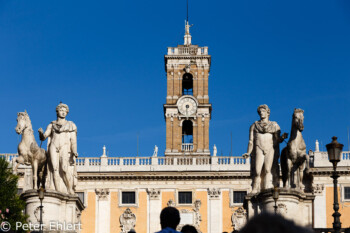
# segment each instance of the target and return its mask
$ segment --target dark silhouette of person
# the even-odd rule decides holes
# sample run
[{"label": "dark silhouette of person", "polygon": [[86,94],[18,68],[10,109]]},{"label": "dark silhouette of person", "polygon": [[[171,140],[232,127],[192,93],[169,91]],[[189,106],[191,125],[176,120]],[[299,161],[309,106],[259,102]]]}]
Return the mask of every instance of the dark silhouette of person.
[{"label": "dark silhouette of person", "polygon": [[172,207],[166,207],[161,211],[160,218],[160,222],[162,230],[156,233],[181,233],[177,231],[176,232],[176,228],[180,222],[180,214],[178,210],[176,208]]},{"label": "dark silhouette of person", "polygon": [[197,229],[193,226],[191,225],[186,225],[182,227],[181,232],[184,233],[198,233]]},{"label": "dark silhouette of person", "polygon": [[296,225],[293,221],[285,219],[285,218],[280,215],[265,213],[255,216],[250,220],[247,223],[239,232],[240,233],[282,233],[280,232],[287,233],[312,233],[311,229],[306,228]]}]

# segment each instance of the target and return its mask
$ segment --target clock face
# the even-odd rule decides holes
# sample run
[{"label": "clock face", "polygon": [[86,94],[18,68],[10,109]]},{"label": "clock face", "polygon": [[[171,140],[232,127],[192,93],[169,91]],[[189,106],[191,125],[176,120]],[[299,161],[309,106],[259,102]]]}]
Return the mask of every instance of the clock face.
[{"label": "clock face", "polygon": [[197,104],[195,100],[193,98],[189,97],[184,97],[179,100],[177,105],[180,113],[186,116],[190,116],[196,113],[197,109]]}]

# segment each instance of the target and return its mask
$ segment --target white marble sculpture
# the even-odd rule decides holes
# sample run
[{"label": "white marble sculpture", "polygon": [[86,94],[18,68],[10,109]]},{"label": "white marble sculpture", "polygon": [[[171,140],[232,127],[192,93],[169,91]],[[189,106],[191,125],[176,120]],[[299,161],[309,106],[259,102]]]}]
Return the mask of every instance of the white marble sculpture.
[{"label": "white marble sculpture", "polygon": [[217,156],[217,148],[215,144],[214,143],[213,150],[213,156]]},{"label": "white marble sculpture", "polygon": [[158,151],[158,149],[157,145],[155,145],[154,152],[152,156],[155,157],[157,157]]},{"label": "white marble sculpture", "polygon": [[[44,133],[40,127],[39,131],[39,136],[42,141],[46,140],[48,138],[47,148],[50,161],[48,165],[49,171],[49,189],[52,185],[52,180],[56,191],[73,194],[77,180],[77,174],[75,162],[77,155],[78,157],[77,148],[77,126],[71,121],[65,120],[70,108],[65,104],[61,103],[56,107],[57,120],[50,123]],[[65,187],[61,187],[61,179],[63,182]]]},{"label": "white marble sculpture", "polygon": [[19,164],[24,164],[33,166],[32,167],[33,181],[33,185],[29,185],[34,189],[38,189],[38,186],[44,186],[45,180],[45,176],[44,171],[46,164],[46,154],[45,150],[39,147],[35,140],[32,127],[31,121],[26,111],[24,112],[19,112],[17,115],[17,125],[15,129],[18,134],[22,135],[21,141],[18,146],[18,157],[13,159],[13,171],[16,175]]},{"label": "white marble sculpture", "polygon": [[119,219],[121,228],[121,233],[128,233],[130,230],[135,228],[136,222],[136,215],[129,209],[131,208],[127,208],[124,212],[120,217]]},{"label": "white marble sculpture", "polygon": [[245,225],[247,221],[247,214],[246,210],[242,207],[239,207],[232,215],[231,217],[232,225],[233,226],[235,231],[239,231]]},{"label": "white marble sculpture", "polygon": [[288,137],[288,134],[284,133],[282,136],[280,135],[281,131],[279,125],[273,121],[269,121],[270,111],[269,107],[266,105],[260,105],[257,110],[260,116],[260,120],[253,123],[250,128],[249,133],[249,141],[247,153],[243,154],[243,157],[246,158],[251,154],[252,162],[252,174],[253,180],[252,189],[252,193],[256,193],[263,189],[267,189],[276,186],[278,186],[279,174],[278,160],[279,156],[279,145],[284,139]]},{"label": "white marble sculpture", "polygon": [[[306,146],[302,134],[303,129],[304,131],[304,111],[301,109],[295,109],[293,115],[292,122],[292,126],[289,140],[287,146],[282,150],[281,157],[281,163],[283,183],[284,187],[295,187],[304,190],[303,175],[305,168],[309,168],[309,158],[306,152]],[[297,178],[294,177],[297,172]]]}]

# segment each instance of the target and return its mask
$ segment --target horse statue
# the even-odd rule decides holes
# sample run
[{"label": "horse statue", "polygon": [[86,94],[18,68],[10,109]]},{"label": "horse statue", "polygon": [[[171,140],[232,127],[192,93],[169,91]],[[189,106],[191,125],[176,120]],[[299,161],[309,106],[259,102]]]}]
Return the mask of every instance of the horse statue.
[{"label": "horse statue", "polygon": [[[294,109],[292,121],[292,126],[289,140],[286,147],[282,150],[281,157],[282,178],[283,182],[283,186],[289,188],[296,187],[302,190],[304,189],[303,178],[303,174],[304,170],[309,168],[309,158],[306,152],[306,146],[304,140],[302,136],[302,132],[304,128],[304,114],[303,116],[304,110],[300,109]],[[295,178],[295,174],[297,171],[297,181]]]},{"label": "horse statue", "polygon": [[15,129],[17,134],[22,135],[21,141],[18,146],[18,157],[13,159],[13,173],[17,175],[17,171],[19,164],[31,165],[33,174],[33,188],[38,190],[38,185],[40,188],[40,183],[44,187],[45,185],[47,157],[45,150],[39,147],[35,140],[32,127],[31,121],[26,111],[24,112],[19,112],[17,115],[17,125]]}]

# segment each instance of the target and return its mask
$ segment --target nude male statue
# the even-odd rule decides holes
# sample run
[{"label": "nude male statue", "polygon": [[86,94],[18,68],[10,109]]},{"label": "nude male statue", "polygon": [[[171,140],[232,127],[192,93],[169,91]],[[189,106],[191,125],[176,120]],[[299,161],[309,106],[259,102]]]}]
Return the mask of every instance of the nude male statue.
[{"label": "nude male statue", "polygon": [[57,191],[61,191],[60,184],[60,170],[61,172],[63,181],[67,188],[68,194],[74,194],[73,185],[75,177],[75,174],[70,174],[69,170],[69,166],[74,164],[75,159],[78,156],[77,151],[77,128],[75,124],[71,121],[67,121],[65,118],[69,111],[69,107],[65,104],[61,103],[56,107],[57,120],[50,123],[44,133],[41,127],[39,130],[39,135],[41,142],[48,138],[48,151],[50,164],[54,186]]},{"label": "nude male statue", "polygon": [[[279,125],[275,122],[269,121],[270,111],[269,107],[266,105],[260,105],[257,110],[260,116],[260,120],[253,123],[250,128],[248,149],[247,153],[243,154],[243,157],[246,158],[250,155],[252,156],[253,166],[254,171],[252,193],[258,192],[263,189],[273,188],[273,186],[278,186],[278,181],[279,175],[278,171],[279,145],[284,139],[288,137],[288,133],[284,133],[281,137],[281,131]],[[263,187],[260,187],[262,176],[263,178]]]}]

